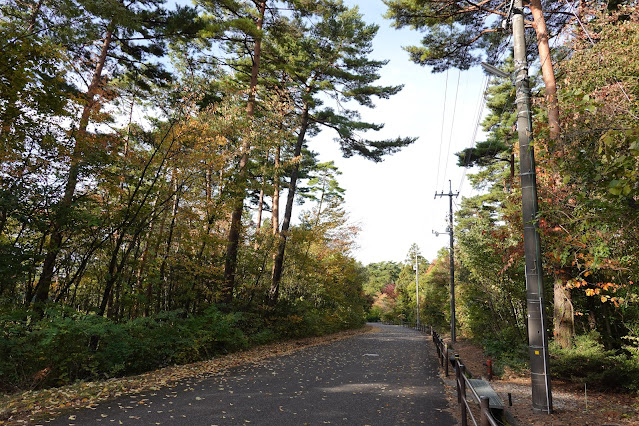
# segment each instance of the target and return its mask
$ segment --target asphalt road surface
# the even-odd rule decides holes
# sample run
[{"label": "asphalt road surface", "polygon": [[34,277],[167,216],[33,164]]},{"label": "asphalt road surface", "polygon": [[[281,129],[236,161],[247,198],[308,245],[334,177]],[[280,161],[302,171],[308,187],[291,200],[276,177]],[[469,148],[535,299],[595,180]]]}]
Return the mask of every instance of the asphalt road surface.
[{"label": "asphalt road surface", "polygon": [[219,375],[199,381],[189,381],[161,390],[123,397],[100,405],[95,408],[76,411],[44,424],[57,425],[274,425],[396,425],[400,424],[441,426],[457,424],[448,411],[443,385],[437,373],[437,361],[432,343],[429,338],[411,329],[376,324],[377,331],[328,344],[308,348],[286,356],[268,359],[259,363],[231,369]]}]

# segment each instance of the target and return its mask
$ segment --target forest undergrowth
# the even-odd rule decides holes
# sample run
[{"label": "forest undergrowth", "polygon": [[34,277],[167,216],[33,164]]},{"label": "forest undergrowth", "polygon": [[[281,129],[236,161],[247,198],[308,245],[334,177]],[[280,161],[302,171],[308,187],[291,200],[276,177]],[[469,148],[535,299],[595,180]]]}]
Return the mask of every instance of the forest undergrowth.
[{"label": "forest undergrowth", "polygon": [[365,326],[321,336],[289,339],[272,343],[259,345],[252,348],[220,356],[204,361],[180,365],[170,366],[141,374],[124,377],[89,381],[79,381],[69,385],[41,390],[31,390],[0,396],[0,425],[17,425],[59,416],[63,412],[82,407],[93,407],[98,403],[112,399],[125,394],[134,394],[147,391],[156,391],[162,387],[171,387],[184,380],[200,380],[210,376],[221,374],[230,368],[255,363],[277,356],[282,356],[299,350],[348,338],[373,331],[373,327]]}]

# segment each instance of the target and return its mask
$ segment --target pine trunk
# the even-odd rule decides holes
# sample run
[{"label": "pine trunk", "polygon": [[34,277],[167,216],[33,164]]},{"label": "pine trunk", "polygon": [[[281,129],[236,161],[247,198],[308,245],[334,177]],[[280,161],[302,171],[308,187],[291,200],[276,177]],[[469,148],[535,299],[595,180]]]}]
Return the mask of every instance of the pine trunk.
[{"label": "pine trunk", "polygon": [[260,233],[262,220],[263,211],[264,195],[264,185],[262,185],[259,196],[258,205],[257,220],[255,237],[254,248],[257,251],[259,248],[259,243],[258,234]]},{"label": "pine trunk", "polygon": [[102,74],[112,39],[112,31],[107,29],[99,58],[90,84],[85,95],[87,102],[83,110],[75,139],[75,143],[63,196],[59,203],[58,209],[60,213],[51,221],[52,235],[47,247],[47,251],[39,280],[36,286],[34,300],[36,304],[47,302],[58,254],[62,247],[63,238],[62,231],[64,223],[63,212],[71,207],[78,181],[80,167],[87,137],[87,129],[91,113],[95,106],[95,98],[102,80]]},{"label": "pine trunk", "polygon": [[294,151],[294,156],[297,160],[291,173],[284,216],[283,218],[281,231],[277,240],[277,248],[274,257],[271,287],[269,293],[268,302],[269,306],[275,306],[278,300],[284,259],[287,236],[291,221],[293,204],[295,196],[297,180],[299,176],[300,163],[299,159],[309,121],[309,107],[306,103],[302,116],[302,120]]},{"label": "pine trunk", "polygon": [[553,67],[549,44],[549,38],[540,0],[530,0],[530,9],[534,19],[533,26],[536,33],[542,73],[542,77],[545,85],[545,92],[548,115],[548,121],[550,137],[551,140],[558,140],[560,133],[560,124],[556,82]]},{"label": "pine trunk", "polygon": [[[221,301],[226,304],[230,304],[232,302],[235,285],[235,277],[237,265],[237,260],[240,236],[241,223],[244,201],[244,193],[243,188],[246,183],[247,177],[247,168],[249,157],[250,145],[250,141],[245,140],[242,147],[242,155],[239,164],[238,181],[240,184],[240,194],[234,207],[232,212],[227,243],[223,285],[221,289]],[[250,118],[254,116],[258,78],[261,54],[261,37],[258,36],[255,42],[248,103],[247,106],[247,116]],[[259,16],[256,25],[258,31],[262,30],[266,5],[266,0],[261,0],[259,7]]]},{"label": "pine trunk", "polygon": [[281,147],[277,145],[276,149],[274,163],[274,171],[273,191],[272,202],[272,233],[275,237],[279,232],[279,215],[280,193],[280,159]]},{"label": "pine trunk", "polygon": [[261,228],[262,216],[263,212],[264,192],[264,188],[262,187],[260,191],[258,203],[258,211],[257,218],[256,231],[259,231]]}]

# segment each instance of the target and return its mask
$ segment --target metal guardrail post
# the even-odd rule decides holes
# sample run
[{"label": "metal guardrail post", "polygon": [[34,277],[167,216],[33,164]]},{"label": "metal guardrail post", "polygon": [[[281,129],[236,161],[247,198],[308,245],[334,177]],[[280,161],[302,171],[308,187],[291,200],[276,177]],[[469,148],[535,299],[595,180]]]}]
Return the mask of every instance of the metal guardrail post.
[{"label": "metal guardrail post", "polygon": [[480,399],[480,426],[490,426],[489,415],[490,417],[489,398],[486,396],[481,396]]},{"label": "metal guardrail post", "polygon": [[460,386],[460,390],[458,395],[458,399],[461,404],[461,410],[462,426],[467,426],[467,418],[466,395],[466,384],[465,373],[466,367],[462,364],[458,364],[459,380]]},{"label": "metal guardrail post", "polygon": [[[479,397],[480,401],[480,409],[479,426],[489,426],[498,424],[498,423],[490,410],[489,397],[485,396],[479,396],[474,388],[470,382],[467,382],[466,375],[466,368],[462,362],[458,353],[454,353],[454,357],[451,362],[449,358],[450,349],[447,343],[444,343],[440,336],[431,326],[430,328],[433,341],[436,347],[437,353],[441,364],[445,366],[446,378],[449,374],[449,364],[452,364],[455,371],[457,399],[460,405],[461,423],[462,426],[468,426],[468,411],[469,407],[466,392],[467,386],[470,386],[474,400]],[[477,420],[470,414],[474,425],[478,425]]]},{"label": "metal guardrail post", "polygon": [[461,394],[460,375],[460,369],[458,368],[455,369],[456,373],[456,385],[457,397],[458,403],[461,403]]},{"label": "metal guardrail post", "polygon": [[448,377],[449,375],[449,369],[448,350],[448,344],[445,343],[444,346],[444,358],[445,372],[445,376]]}]

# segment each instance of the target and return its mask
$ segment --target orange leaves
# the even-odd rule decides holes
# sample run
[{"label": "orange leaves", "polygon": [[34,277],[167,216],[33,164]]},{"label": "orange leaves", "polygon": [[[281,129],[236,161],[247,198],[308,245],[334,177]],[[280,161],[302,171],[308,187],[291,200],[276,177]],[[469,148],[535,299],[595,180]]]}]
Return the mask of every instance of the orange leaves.
[{"label": "orange leaves", "polygon": [[618,297],[607,294],[603,294],[604,292],[609,293],[616,293],[623,285],[611,282],[588,283],[583,280],[575,280],[568,283],[569,288],[579,288],[588,285],[593,286],[584,290],[585,295],[591,297],[598,296],[602,303],[613,303],[617,307],[619,307],[621,299]]},{"label": "orange leaves", "polygon": [[572,279],[574,280],[569,280],[566,285],[566,287],[570,289],[574,288],[578,288],[583,287],[588,285],[588,283],[584,280],[576,279]]},{"label": "orange leaves", "polygon": [[620,306],[621,299],[617,297],[613,297],[606,295],[602,295],[600,298],[602,303],[606,303],[609,302],[614,304],[616,308]]},{"label": "orange leaves", "polygon": [[608,282],[606,283],[600,284],[601,288],[606,291],[613,290],[611,291],[616,292],[620,285],[614,283]]},{"label": "orange leaves", "polygon": [[588,296],[592,296],[597,295],[599,294],[601,290],[598,288],[595,289],[589,288],[585,290],[585,294]]}]

